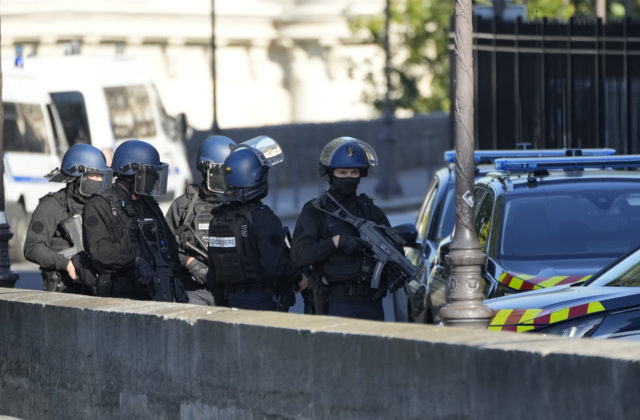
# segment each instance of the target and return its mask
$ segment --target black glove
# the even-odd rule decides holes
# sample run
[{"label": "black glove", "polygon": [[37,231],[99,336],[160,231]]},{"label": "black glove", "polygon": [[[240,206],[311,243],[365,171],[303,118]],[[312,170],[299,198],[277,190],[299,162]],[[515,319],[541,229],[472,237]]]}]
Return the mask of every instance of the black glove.
[{"label": "black glove", "polygon": [[338,246],[345,254],[350,255],[361,254],[367,246],[366,242],[360,238],[355,236],[347,235],[340,235]]},{"label": "black glove", "polygon": [[207,265],[194,258],[187,266],[187,269],[191,275],[194,281],[202,285],[206,284],[207,279],[208,267]]},{"label": "black glove", "polygon": [[92,271],[90,262],[87,254],[83,251],[78,253],[71,258],[71,261],[75,269],[77,277],[77,281],[84,285],[88,287],[95,287],[97,283],[97,277],[93,271]]},{"label": "black glove", "polygon": [[143,285],[148,285],[152,284],[154,276],[155,276],[155,272],[151,265],[143,258],[137,256],[135,263],[135,267],[137,274],[137,282]]}]

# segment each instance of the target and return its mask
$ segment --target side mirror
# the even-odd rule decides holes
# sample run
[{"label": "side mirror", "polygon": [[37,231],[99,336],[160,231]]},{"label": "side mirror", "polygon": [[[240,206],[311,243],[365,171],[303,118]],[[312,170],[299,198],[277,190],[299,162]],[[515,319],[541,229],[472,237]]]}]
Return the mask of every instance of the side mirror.
[{"label": "side mirror", "polygon": [[420,248],[416,241],[417,239],[417,230],[414,224],[408,223],[406,224],[399,225],[392,227],[405,241],[405,246],[413,248]]}]

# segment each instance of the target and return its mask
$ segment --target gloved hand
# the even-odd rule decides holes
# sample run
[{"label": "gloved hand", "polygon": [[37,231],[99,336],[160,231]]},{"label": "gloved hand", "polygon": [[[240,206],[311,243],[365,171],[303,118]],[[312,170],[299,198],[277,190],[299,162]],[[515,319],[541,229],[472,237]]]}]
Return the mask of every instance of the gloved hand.
[{"label": "gloved hand", "polygon": [[366,242],[360,238],[355,236],[347,235],[340,235],[338,244],[338,248],[342,250],[345,254],[349,255],[353,255],[362,253],[367,246]]},{"label": "gloved hand", "polygon": [[206,284],[207,279],[208,267],[207,265],[194,258],[187,266],[188,270],[195,282],[202,285]]},{"label": "gloved hand", "polygon": [[77,278],[77,282],[89,287],[95,287],[97,283],[97,278],[96,274],[92,271],[90,262],[87,254],[83,251],[78,253],[71,258],[71,263],[73,264],[76,274]]},{"label": "gloved hand", "polygon": [[148,285],[152,284],[154,276],[155,276],[155,272],[151,265],[147,261],[146,259],[137,256],[135,263],[135,267],[137,275],[137,282],[143,285]]}]

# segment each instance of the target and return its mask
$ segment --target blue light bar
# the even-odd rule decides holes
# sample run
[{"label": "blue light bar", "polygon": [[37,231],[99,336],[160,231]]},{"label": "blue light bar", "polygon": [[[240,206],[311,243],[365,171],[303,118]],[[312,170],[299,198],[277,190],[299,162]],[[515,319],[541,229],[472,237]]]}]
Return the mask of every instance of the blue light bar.
[{"label": "blue light bar", "polygon": [[573,169],[596,168],[640,168],[640,155],[614,155],[612,156],[583,156],[561,157],[521,158],[503,158],[495,160],[495,168],[500,170],[521,171],[525,171],[557,169]]},{"label": "blue light bar", "polygon": [[[481,163],[490,163],[500,158],[523,158],[546,157],[565,157],[568,149],[541,149],[537,150],[533,149],[518,150],[512,149],[506,149],[504,150],[478,150],[474,151],[474,161],[476,164]],[[609,148],[596,148],[592,149],[571,149],[581,151],[583,156],[603,156],[615,154],[616,150]],[[455,163],[455,150],[444,151],[444,160],[449,163]]]}]

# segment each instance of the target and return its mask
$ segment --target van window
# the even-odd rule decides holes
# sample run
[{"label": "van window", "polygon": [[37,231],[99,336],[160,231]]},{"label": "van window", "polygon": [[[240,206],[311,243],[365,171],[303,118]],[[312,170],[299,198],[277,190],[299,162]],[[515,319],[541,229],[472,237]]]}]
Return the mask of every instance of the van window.
[{"label": "van window", "polygon": [[66,140],[66,136],[61,136],[59,132],[59,115],[57,122],[55,114],[54,109],[52,104],[47,104],[46,109],[48,117],[51,122],[51,126],[53,134],[54,145],[56,149],[56,153],[61,157],[62,157],[64,153],[69,147],[69,146]]},{"label": "van window", "polygon": [[36,104],[31,104],[3,102],[4,120],[4,126],[3,131],[5,147],[5,151],[40,153],[50,153],[49,143],[47,141],[47,135],[46,122],[41,107]]},{"label": "van window", "polygon": [[126,86],[110,87],[104,88],[105,95],[107,100],[113,132],[116,140],[121,140],[135,138],[145,138],[154,137],[156,134],[151,104],[146,88],[142,85],[136,86]]},{"label": "van window", "polygon": [[167,137],[173,141],[177,141],[181,140],[178,132],[177,131],[176,123],[175,119],[169,116],[166,111],[160,99],[160,96],[155,85],[152,85],[153,92],[155,96],[155,106],[159,112],[161,123],[162,128]]},{"label": "van window", "polygon": [[82,93],[75,91],[69,91],[67,92],[59,92],[51,93],[51,96],[60,117],[62,123],[66,138],[70,145],[81,143],[91,144],[91,140],[86,109],[84,97]]}]

